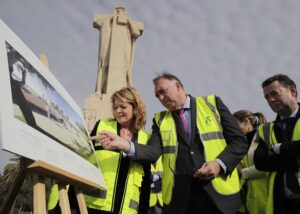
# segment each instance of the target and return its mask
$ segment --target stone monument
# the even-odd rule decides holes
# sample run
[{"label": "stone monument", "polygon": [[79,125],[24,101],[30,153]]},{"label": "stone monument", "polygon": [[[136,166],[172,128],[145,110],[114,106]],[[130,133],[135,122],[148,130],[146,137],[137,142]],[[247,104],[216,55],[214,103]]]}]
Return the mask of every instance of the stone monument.
[{"label": "stone monument", "polygon": [[112,15],[104,15],[96,14],[93,21],[94,27],[100,30],[99,43],[98,64],[98,68],[95,91],[92,94],[85,102],[84,109],[84,117],[89,131],[91,130],[98,119],[103,119],[112,117],[111,104],[110,98],[113,93],[123,87],[132,86],[132,67],[134,59],[135,46],[135,42],[138,37],[142,35],[144,27],[143,23],[133,20],[128,17],[126,9],[122,7],[116,7]]}]

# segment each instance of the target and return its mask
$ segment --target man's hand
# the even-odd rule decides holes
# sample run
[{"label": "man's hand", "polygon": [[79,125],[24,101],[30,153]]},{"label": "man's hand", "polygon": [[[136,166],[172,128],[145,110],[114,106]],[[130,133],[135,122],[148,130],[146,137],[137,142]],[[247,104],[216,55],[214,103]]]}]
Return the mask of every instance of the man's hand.
[{"label": "man's hand", "polygon": [[205,163],[195,172],[194,177],[203,180],[210,180],[214,179],[217,175],[219,175],[221,169],[219,163],[215,160]]},{"label": "man's hand", "polygon": [[99,133],[98,134],[98,135],[90,137],[90,140],[94,140],[99,142],[104,149],[109,150],[116,150],[114,149],[120,150],[126,153],[128,153],[130,150],[130,142],[126,140],[111,132],[107,131],[103,131]]}]

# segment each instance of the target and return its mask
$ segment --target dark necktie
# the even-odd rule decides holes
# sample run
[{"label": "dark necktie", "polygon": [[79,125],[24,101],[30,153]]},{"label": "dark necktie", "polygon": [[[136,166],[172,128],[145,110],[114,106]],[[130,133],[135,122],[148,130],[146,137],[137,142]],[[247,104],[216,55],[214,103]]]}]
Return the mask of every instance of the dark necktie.
[{"label": "dark necktie", "polygon": [[295,118],[291,117],[290,118],[286,118],[282,120],[282,124],[284,131],[284,139],[285,137],[284,141],[290,141],[293,133],[294,121],[295,123]]},{"label": "dark necktie", "polygon": [[189,137],[188,121],[187,120],[184,115],[184,109],[180,109],[178,110],[177,111],[177,112],[179,116],[183,127],[186,135]]}]

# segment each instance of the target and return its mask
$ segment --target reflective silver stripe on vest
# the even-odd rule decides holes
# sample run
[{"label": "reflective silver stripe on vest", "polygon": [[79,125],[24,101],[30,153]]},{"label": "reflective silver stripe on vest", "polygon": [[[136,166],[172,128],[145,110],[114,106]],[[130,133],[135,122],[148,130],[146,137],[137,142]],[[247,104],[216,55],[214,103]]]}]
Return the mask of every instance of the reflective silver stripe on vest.
[{"label": "reflective silver stripe on vest", "polygon": [[270,127],[271,123],[268,123],[264,125],[263,128],[264,141],[265,141],[267,145],[270,145]]},{"label": "reflective silver stripe on vest", "polygon": [[213,106],[210,102],[209,104],[208,97],[205,97],[204,101],[205,99],[206,104],[212,111],[214,115],[216,121],[218,125],[219,129],[220,130],[222,131],[223,129],[220,123],[220,120],[216,112],[216,110],[215,106]]},{"label": "reflective silver stripe on vest", "polygon": [[107,192],[108,191],[100,189],[100,193],[99,198],[104,199],[106,198]]},{"label": "reflective silver stripe on vest", "polygon": [[133,209],[138,210],[139,204],[135,201],[131,199],[130,202],[129,207]]},{"label": "reflective silver stripe on vest", "polygon": [[155,172],[150,172],[154,175],[157,175],[161,177],[162,175],[162,171],[157,171]]},{"label": "reflective silver stripe on vest", "polygon": [[160,116],[157,122],[158,126],[160,127],[161,124],[163,119],[164,119],[165,115],[166,115],[167,111],[164,111],[160,113]]},{"label": "reflective silver stripe on vest", "polygon": [[98,198],[105,199],[107,194],[107,191],[103,189],[93,189],[92,191],[88,191],[86,192],[87,196],[96,197]]},{"label": "reflective silver stripe on vest", "polygon": [[220,132],[212,132],[210,133],[200,134],[200,139],[203,141],[213,140],[220,139],[224,139],[224,137],[222,133]]},{"label": "reflective silver stripe on vest", "polygon": [[163,149],[163,154],[169,154],[167,153],[175,154],[176,152],[176,146],[164,146]]}]

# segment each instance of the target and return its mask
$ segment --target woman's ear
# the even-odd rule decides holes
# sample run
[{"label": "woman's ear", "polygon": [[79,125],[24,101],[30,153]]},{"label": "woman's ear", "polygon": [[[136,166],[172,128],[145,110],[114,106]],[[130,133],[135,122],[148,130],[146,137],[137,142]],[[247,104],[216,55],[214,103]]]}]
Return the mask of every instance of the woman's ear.
[{"label": "woman's ear", "polygon": [[248,132],[251,132],[253,130],[253,126],[250,120],[248,119],[250,118],[245,118],[243,121]]}]

